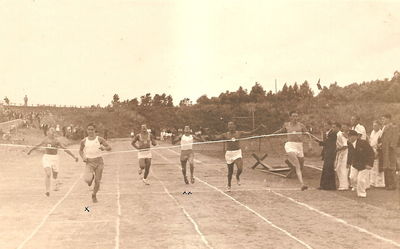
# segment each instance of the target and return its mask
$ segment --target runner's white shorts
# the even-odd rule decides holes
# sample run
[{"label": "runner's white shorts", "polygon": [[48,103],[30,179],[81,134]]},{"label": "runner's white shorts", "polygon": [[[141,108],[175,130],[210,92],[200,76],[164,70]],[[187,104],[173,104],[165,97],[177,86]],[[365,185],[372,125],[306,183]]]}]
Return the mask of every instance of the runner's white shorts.
[{"label": "runner's white shorts", "polygon": [[59,168],[59,156],[57,155],[44,154],[42,160],[43,169],[44,168],[51,168],[54,172],[58,172]]},{"label": "runner's white shorts", "polygon": [[286,153],[293,152],[295,153],[297,157],[304,157],[303,147],[303,143],[301,142],[286,142],[284,147],[286,152]]},{"label": "runner's white shorts", "polygon": [[152,158],[152,154],[150,150],[145,150],[147,151],[139,151],[138,154],[138,159]]},{"label": "runner's white shorts", "polygon": [[227,164],[231,164],[237,159],[242,158],[242,153],[241,149],[237,150],[231,151],[226,151],[225,156],[225,157]]},{"label": "runner's white shorts", "polygon": [[186,161],[186,160],[190,162],[192,164],[194,160],[194,154],[193,150],[181,150],[180,160],[182,161]]}]

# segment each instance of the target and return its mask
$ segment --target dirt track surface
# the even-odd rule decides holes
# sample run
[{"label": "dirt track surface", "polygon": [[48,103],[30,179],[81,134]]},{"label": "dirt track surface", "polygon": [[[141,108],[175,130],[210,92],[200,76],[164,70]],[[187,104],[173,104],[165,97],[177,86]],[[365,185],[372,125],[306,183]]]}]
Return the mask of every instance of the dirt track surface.
[{"label": "dirt track surface", "polygon": [[[332,192],[315,190],[320,172],[314,169],[306,169],[307,181],[313,186],[309,191],[298,191],[299,183],[294,179],[286,179],[249,169],[255,160],[246,157],[241,187],[234,184],[231,193],[224,192],[226,181],[226,167],[222,156],[212,157],[199,153],[195,153],[196,183],[192,185],[184,185],[179,164],[179,150],[153,150],[153,166],[149,178],[151,186],[144,186],[137,173],[138,162],[136,153],[116,153],[105,156],[105,167],[101,188],[98,195],[99,203],[92,204],[89,187],[80,179],[83,168],[82,162],[76,163],[67,155],[61,151],[60,178],[63,184],[59,192],[52,191],[49,198],[44,195],[44,181],[40,152],[27,157],[19,148],[8,149],[1,148],[0,179],[0,249],[74,248],[98,249],[119,248],[315,248],[400,248],[400,212],[396,209],[397,193],[380,190],[371,191],[372,200],[385,196],[384,200],[390,203],[389,207],[375,204],[368,199],[357,199],[352,192]],[[111,142],[114,151],[132,150],[128,140]],[[186,191],[193,194],[182,194]],[[85,211],[86,206],[90,211]]]}]

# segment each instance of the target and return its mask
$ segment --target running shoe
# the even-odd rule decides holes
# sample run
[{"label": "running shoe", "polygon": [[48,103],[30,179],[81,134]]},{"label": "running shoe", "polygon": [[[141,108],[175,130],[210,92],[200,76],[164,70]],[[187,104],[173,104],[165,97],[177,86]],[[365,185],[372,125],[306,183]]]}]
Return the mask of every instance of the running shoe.
[{"label": "running shoe", "polygon": [[92,194],[92,199],[93,203],[97,203],[98,202],[97,198],[95,194]]},{"label": "running shoe", "polygon": [[226,187],[226,192],[231,192],[231,187],[229,186]]},{"label": "running shoe", "polygon": [[138,174],[141,175],[143,171],[143,169],[141,168],[138,169]]},{"label": "running shoe", "polygon": [[187,178],[188,177],[184,177],[184,180],[185,184],[189,184],[189,182]]},{"label": "running shoe", "polygon": [[304,185],[301,187],[301,191],[307,190],[308,188],[308,186]]},{"label": "running shoe", "polygon": [[150,185],[150,183],[146,180],[148,179],[144,179],[144,177],[142,180],[145,185]]},{"label": "running shoe", "polygon": [[240,186],[241,184],[240,179],[237,178],[236,181],[237,179],[237,185]]},{"label": "running shoe", "polygon": [[191,177],[191,184],[194,184],[195,182],[195,178],[193,177]]}]

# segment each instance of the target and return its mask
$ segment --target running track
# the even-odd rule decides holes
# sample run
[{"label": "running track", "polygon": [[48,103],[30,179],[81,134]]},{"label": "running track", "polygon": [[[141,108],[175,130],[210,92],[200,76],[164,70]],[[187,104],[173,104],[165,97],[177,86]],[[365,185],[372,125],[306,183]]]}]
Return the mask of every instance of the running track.
[{"label": "running track", "polygon": [[[267,184],[263,181],[266,175],[258,171],[245,169],[240,187],[233,185],[232,193],[225,193],[226,175],[225,163],[221,160],[196,153],[196,182],[193,186],[183,184],[179,164],[178,150],[154,150],[150,186],[144,186],[137,174],[138,164],[135,153],[112,154],[105,157],[106,164],[101,189],[98,195],[99,203],[92,205],[89,190],[80,178],[83,167],[82,163],[75,164],[67,155],[61,153],[61,179],[63,183],[61,191],[52,193],[50,199],[44,196],[43,174],[40,160],[41,154],[37,153],[29,158],[20,151],[3,151],[2,156],[0,182],[0,249],[72,248],[99,249],[116,248],[298,248],[400,248],[399,228],[400,222],[399,213],[371,206],[361,201],[344,198],[332,192],[323,192],[315,190],[299,192],[297,183],[268,175]],[[113,151],[131,150],[129,141],[112,141]],[[188,196],[184,191],[193,193]],[[91,212],[85,211],[86,206]]]}]

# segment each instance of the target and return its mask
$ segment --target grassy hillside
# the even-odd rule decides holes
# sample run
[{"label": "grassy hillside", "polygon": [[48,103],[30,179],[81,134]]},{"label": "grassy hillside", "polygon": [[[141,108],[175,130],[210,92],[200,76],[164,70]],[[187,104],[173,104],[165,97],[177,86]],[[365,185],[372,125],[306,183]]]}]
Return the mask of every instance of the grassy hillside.
[{"label": "grassy hillside", "polygon": [[266,93],[260,84],[256,83],[249,92],[241,87],[235,92],[226,91],[218,96],[209,98],[205,95],[199,98],[196,104],[187,106],[182,100],[179,107],[172,106],[172,97],[165,101],[160,101],[166,94],[156,95],[152,98],[150,94],[142,97],[140,103],[137,98],[120,102],[117,93],[112,102],[113,107],[101,108],[96,107],[88,108],[34,107],[9,107],[19,112],[44,112],[48,113],[44,122],[54,125],[59,124],[63,126],[73,125],[83,127],[90,122],[96,123],[101,134],[107,128],[110,132],[109,137],[127,137],[132,130],[138,131],[141,123],[145,123],[158,134],[162,128],[177,129],[189,124],[195,130],[202,128],[208,128],[215,132],[225,131],[227,122],[231,120],[236,121],[239,129],[248,130],[252,128],[252,114],[254,113],[254,125],[265,124],[268,128],[268,133],[277,130],[288,117],[288,113],[292,110],[297,110],[300,114],[302,122],[319,134],[327,120],[348,123],[352,115],[359,115],[362,122],[370,132],[373,121],[386,113],[392,113],[394,122],[400,124],[400,77],[393,77],[392,79],[378,80],[359,84],[355,83],[342,88],[335,83],[328,87],[324,86],[316,96],[312,91],[307,81],[300,85],[289,86],[285,84],[281,90],[275,94],[271,92]]}]

